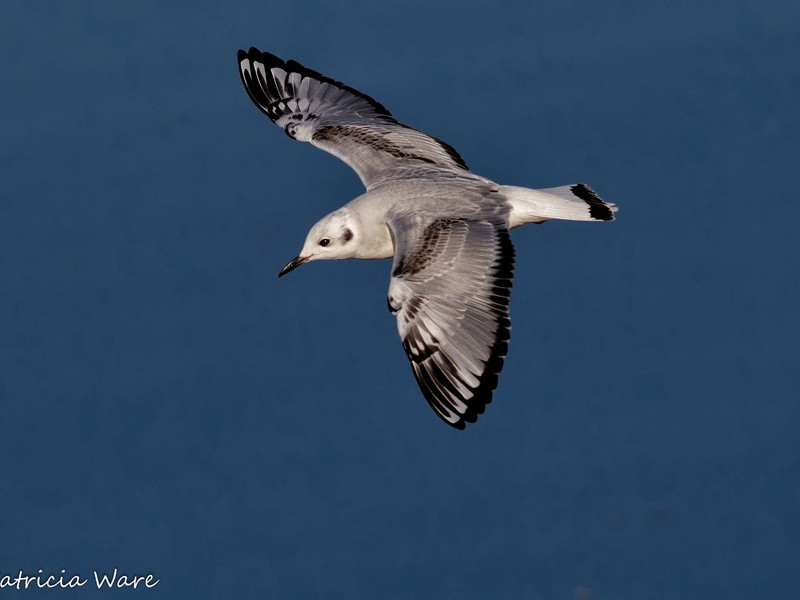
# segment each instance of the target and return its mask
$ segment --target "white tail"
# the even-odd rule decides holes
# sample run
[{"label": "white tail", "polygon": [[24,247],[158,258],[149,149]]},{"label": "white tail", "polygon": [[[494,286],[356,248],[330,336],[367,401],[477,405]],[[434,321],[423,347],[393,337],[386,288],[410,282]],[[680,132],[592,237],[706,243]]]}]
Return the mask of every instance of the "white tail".
[{"label": "white tail", "polygon": [[585,183],[544,189],[534,189],[512,186],[501,186],[501,191],[513,207],[508,221],[510,229],[528,223],[540,223],[550,219],[585,221],[607,221],[614,220],[614,213],[618,210],[615,204],[605,202],[590,188]]}]

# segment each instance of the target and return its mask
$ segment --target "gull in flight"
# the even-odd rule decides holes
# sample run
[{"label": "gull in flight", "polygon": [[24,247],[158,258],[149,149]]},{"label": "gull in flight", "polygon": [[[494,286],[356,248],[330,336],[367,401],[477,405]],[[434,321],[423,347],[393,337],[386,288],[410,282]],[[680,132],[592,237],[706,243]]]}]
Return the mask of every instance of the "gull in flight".
[{"label": "gull in flight", "polygon": [[309,231],[299,255],[282,268],[279,277],[310,261],[328,259],[393,259],[388,296],[389,311],[396,316],[400,336],[417,382],[428,403],[447,424],[459,429],[475,421],[492,398],[507,350],[510,330],[509,305],[515,254],[508,230],[521,225],[556,219],[580,221],[612,221],[617,209],[583,183],[538,190],[499,184],[471,172],[456,150],[444,142],[398,122],[384,106],[363,93],[292,61],[253,48],[237,52],[241,79],[252,102],[292,139],[307,142],[341,159],[357,173],[367,192],[318,221]]}]

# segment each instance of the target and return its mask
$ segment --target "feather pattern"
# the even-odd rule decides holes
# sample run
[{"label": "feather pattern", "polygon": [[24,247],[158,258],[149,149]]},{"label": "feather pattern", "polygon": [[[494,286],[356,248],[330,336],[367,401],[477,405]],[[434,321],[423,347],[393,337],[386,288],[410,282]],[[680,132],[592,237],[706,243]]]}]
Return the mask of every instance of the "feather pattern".
[{"label": "feather pattern", "polygon": [[403,176],[403,169],[423,165],[434,169],[468,171],[467,166],[458,153],[446,143],[398,122],[385,107],[367,95],[291,60],[285,62],[272,54],[252,48],[247,52],[240,49],[238,56],[241,78],[249,96],[256,106],[293,139],[305,141],[338,157],[355,170],[367,189],[376,184]]},{"label": "feather pattern", "polygon": [[514,261],[514,250],[507,230],[500,224],[488,220],[453,218],[438,219],[423,225],[397,216],[389,224],[395,244],[395,254],[388,300],[390,309],[396,315],[400,336],[415,376],[428,403],[443,420],[456,428],[463,429],[466,422],[474,422],[491,400],[507,350],[510,334],[509,303]]}]

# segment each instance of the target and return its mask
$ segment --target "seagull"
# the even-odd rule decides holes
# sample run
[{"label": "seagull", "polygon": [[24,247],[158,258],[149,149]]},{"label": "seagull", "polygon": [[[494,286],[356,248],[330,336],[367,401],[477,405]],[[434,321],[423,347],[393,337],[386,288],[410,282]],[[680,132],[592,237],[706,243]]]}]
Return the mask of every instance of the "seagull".
[{"label": "seagull", "polygon": [[522,225],[555,219],[579,221],[613,221],[616,205],[605,202],[585,183],[538,190],[500,184],[471,172],[458,152],[450,145],[397,121],[384,106],[365,94],[291,60],[285,61],[272,54],[254,48],[237,52],[241,79],[252,102],[292,139],[309,143],[341,159],[357,173],[367,192],[319,220],[310,230],[299,254],[281,269],[279,277],[310,261],[336,259],[393,259],[388,296],[388,310],[396,316],[399,335],[422,394],[441,420],[458,429],[475,422],[492,398],[507,351],[510,334],[509,305],[515,254],[508,230]]}]

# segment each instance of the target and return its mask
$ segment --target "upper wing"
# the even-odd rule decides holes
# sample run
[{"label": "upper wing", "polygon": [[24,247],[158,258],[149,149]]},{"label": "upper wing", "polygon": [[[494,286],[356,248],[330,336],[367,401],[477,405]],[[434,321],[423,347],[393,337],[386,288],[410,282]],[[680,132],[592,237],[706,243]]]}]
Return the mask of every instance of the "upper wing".
[{"label": "upper wing", "polygon": [[368,96],[305,67],[292,60],[285,62],[274,55],[252,48],[247,52],[239,49],[238,56],[241,77],[250,98],[273,122],[284,128],[287,134],[294,139],[306,141],[338,157],[354,169],[366,187],[402,175],[404,168],[425,165],[447,169],[468,170],[463,160],[453,148],[443,142],[397,122],[383,106]]},{"label": "upper wing", "polygon": [[420,387],[430,405],[442,419],[456,428],[463,429],[466,422],[473,422],[491,400],[506,353],[510,330],[508,309],[514,262],[514,250],[507,230],[487,220],[443,219],[421,223],[419,216],[389,221],[395,245],[395,253],[388,300],[390,309],[397,317],[400,336]]}]

